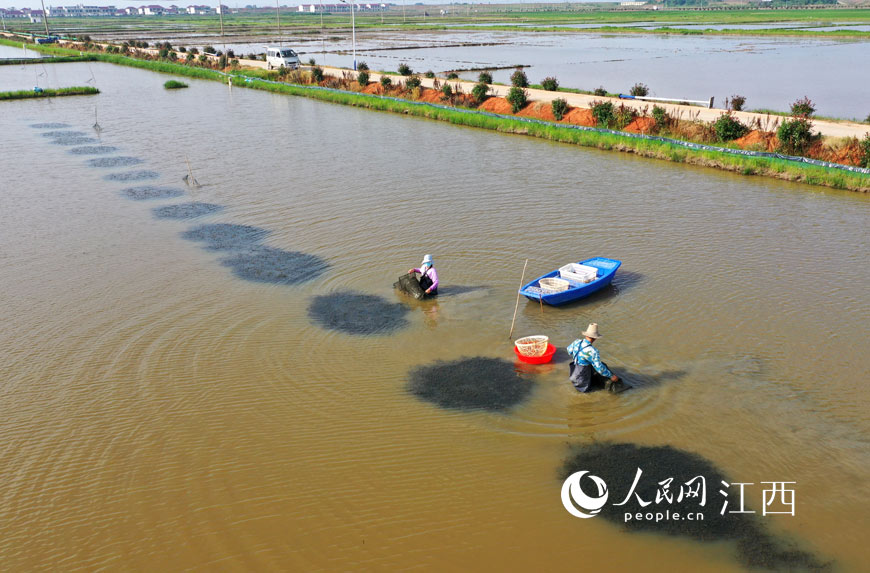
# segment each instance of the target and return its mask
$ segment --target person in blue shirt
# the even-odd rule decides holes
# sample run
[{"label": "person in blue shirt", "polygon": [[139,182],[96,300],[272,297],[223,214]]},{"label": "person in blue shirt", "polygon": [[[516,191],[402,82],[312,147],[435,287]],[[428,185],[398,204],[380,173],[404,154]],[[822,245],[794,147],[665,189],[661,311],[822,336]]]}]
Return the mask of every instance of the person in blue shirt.
[{"label": "person in blue shirt", "polygon": [[625,386],[618,377],[610,371],[606,364],[601,361],[598,351],[593,345],[596,339],[600,337],[597,323],[591,323],[582,334],[584,338],[575,340],[572,344],[567,347],[567,351],[573,359],[570,368],[569,378],[577,390],[584,393],[589,391],[593,381],[593,368],[599,377],[606,379],[605,388],[612,393],[618,393],[625,389]]}]

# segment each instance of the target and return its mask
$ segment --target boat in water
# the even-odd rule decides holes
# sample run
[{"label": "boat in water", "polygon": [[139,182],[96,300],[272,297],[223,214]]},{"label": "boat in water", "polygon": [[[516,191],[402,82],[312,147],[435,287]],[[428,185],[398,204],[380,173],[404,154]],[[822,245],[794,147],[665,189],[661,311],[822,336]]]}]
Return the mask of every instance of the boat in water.
[{"label": "boat in water", "polygon": [[621,265],[621,261],[602,257],[594,257],[575,263],[571,263],[537,278],[523,286],[519,292],[530,300],[539,301],[555,306],[581,299],[594,293],[609,285],[612,281],[616,272]]}]

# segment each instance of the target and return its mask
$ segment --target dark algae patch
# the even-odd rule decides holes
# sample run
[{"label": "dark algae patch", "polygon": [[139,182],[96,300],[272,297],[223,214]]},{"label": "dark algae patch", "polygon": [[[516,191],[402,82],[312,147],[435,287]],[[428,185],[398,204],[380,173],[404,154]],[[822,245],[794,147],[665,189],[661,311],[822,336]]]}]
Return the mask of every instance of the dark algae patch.
[{"label": "dark algae patch", "polygon": [[107,168],[129,166],[135,165],[143,163],[143,160],[135,157],[123,156],[117,156],[113,157],[106,157],[96,158],[88,160],[88,164],[90,167],[103,168]]},{"label": "dark algae patch", "polygon": [[194,227],[181,234],[183,239],[205,243],[205,248],[212,250],[229,250],[249,248],[255,246],[269,234],[267,230],[251,226],[225,223],[217,223],[213,224],[206,224]]},{"label": "dark algae patch", "polygon": [[317,277],[327,269],[328,264],[318,256],[300,252],[288,251],[272,247],[259,245],[221,259],[221,264],[232,269],[234,275],[240,278],[256,282],[291,285],[302,283]]},{"label": "dark algae patch", "polygon": [[[744,510],[758,513],[729,513],[740,509],[739,486],[725,486],[734,482],[708,460],[696,454],[667,446],[639,446],[634,444],[598,442],[573,448],[559,474],[560,481],[579,471],[590,472],[579,481],[584,494],[599,498],[597,488],[588,475],[597,476],[606,483],[608,498],[597,517],[613,522],[631,533],[654,533],[710,542],[730,541],[735,543],[738,558],[745,567],[752,569],[799,571],[829,570],[831,565],[768,532],[761,516],[762,491],[771,485],[758,483],[746,487]],[[636,514],[663,513],[667,510],[679,513],[683,519],[637,520]],[[688,520],[684,517],[688,514],[703,513],[703,519]],[[631,488],[639,468],[642,472],[633,493]],[[663,483],[668,483],[667,491],[671,501],[665,496]],[[705,505],[701,506],[701,492],[705,493]],[[728,505],[723,516],[721,512],[726,500]],[[688,495],[690,486],[698,495]],[[630,514],[636,518],[626,520],[625,514]],[[632,495],[625,504],[619,506],[628,496]],[[678,502],[681,491],[686,495]],[[727,492],[727,497],[720,494],[720,490]]]},{"label": "dark algae patch", "polygon": [[186,203],[162,206],[151,209],[154,216],[159,219],[170,219],[181,220],[190,219],[221,211],[224,206],[214,204],[199,202]]},{"label": "dark algae patch", "polygon": [[121,193],[130,199],[137,200],[163,199],[179,197],[184,194],[184,190],[176,187],[165,187],[148,185],[125,188]]},{"label": "dark algae patch", "polygon": [[446,409],[465,410],[483,410],[495,412],[504,412],[521,403],[530,396],[534,382],[521,378],[513,363],[501,359],[482,357],[474,357],[451,361],[439,361],[432,364],[415,368],[409,375],[408,390],[417,397]]},{"label": "dark algae patch", "polygon": [[105,176],[104,179],[111,181],[116,181],[127,182],[154,179],[160,176],[157,172],[148,170],[140,170],[138,171],[134,171],[122,173],[113,173]]},{"label": "dark algae patch", "polygon": [[392,333],[406,326],[408,322],[405,316],[410,310],[400,303],[393,303],[379,296],[347,291],[315,296],[308,308],[308,315],[313,322],[324,328],[356,335],[380,335]]},{"label": "dark algae patch", "polygon": [[116,152],[118,147],[108,146],[104,146],[88,146],[76,147],[69,150],[70,153],[76,155],[103,155]]},{"label": "dark algae patch", "polygon": [[63,123],[53,122],[55,123],[49,122],[44,123],[38,123],[29,125],[31,128],[40,129],[63,129],[71,127],[69,124]]}]

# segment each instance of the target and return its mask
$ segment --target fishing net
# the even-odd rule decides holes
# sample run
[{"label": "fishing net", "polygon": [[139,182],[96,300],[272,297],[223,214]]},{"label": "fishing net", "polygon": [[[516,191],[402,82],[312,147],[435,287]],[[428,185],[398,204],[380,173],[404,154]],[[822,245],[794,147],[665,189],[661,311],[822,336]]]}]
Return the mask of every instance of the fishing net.
[{"label": "fishing net", "polygon": [[121,167],[126,166],[131,166],[143,163],[143,160],[135,157],[123,156],[116,156],[114,157],[107,157],[90,159],[87,163],[90,167],[103,168]]},{"label": "fishing net", "polygon": [[37,129],[62,129],[72,127],[68,124],[64,123],[56,123],[49,122],[45,123],[41,123],[31,124],[30,127]]},{"label": "fishing net", "polygon": [[113,173],[105,176],[104,179],[110,181],[118,181],[125,182],[155,179],[160,176],[157,172],[148,170],[141,170],[139,171],[134,171],[122,173]]},{"label": "fishing net", "polygon": [[108,146],[83,146],[81,147],[76,147],[69,150],[69,153],[76,155],[102,155],[116,152],[118,147]]},{"label": "fishing net", "polygon": [[333,330],[355,335],[382,335],[392,333],[406,326],[408,322],[405,316],[409,310],[404,305],[390,302],[379,296],[353,292],[337,292],[314,297],[308,309],[308,315],[313,322],[326,329]]},{"label": "fishing net", "polygon": [[161,206],[151,210],[154,216],[159,219],[176,219],[181,220],[194,218],[217,212],[222,210],[223,206],[215,204],[195,202]]},{"label": "fishing net", "polygon": [[266,283],[290,285],[299,284],[313,279],[319,276],[328,268],[328,264],[321,258],[311,254],[289,251],[262,245],[252,247],[241,252],[221,259],[221,264],[232,269],[234,275],[245,280]]},{"label": "fishing net", "polygon": [[407,273],[400,276],[397,281],[393,286],[400,291],[411,296],[419,300],[424,298],[425,294],[414,274]]},{"label": "fishing net", "polygon": [[[595,442],[589,445],[575,446],[559,473],[561,481],[579,470],[604,479],[609,493],[609,499],[598,515],[629,532],[652,532],[704,541],[736,541],[738,558],[746,567],[779,570],[812,570],[824,567],[813,554],[798,550],[769,533],[754,513],[720,513],[726,498],[717,495],[714,501],[709,497],[722,487],[721,482],[731,483],[731,479],[709,461],[699,455],[667,446],[640,446],[628,443]],[[626,519],[625,514],[665,512],[667,508],[684,516],[688,513],[703,513],[703,519],[660,520]],[[680,503],[676,501],[681,491],[688,491],[685,485],[698,476],[704,476],[706,492],[705,506],[701,506],[700,488],[697,497],[686,496]],[[654,504],[665,480],[671,479],[668,491],[672,494],[672,504],[659,496],[660,503]],[[739,509],[739,491],[731,488],[728,510]],[[633,494],[624,505],[615,506],[628,496],[639,467],[642,473]],[[595,485],[590,481],[579,484],[586,495],[595,495]],[[746,510],[759,510],[751,502],[747,501]],[[696,480],[690,487],[695,488],[702,480]],[[639,499],[654,505],[640,504]]]},{"label": "fishing net", "polygon": [[417,367],[409,375],[409,391],[420,398],[444,408],[462,410],[483,410],[497,412],[503,412],[519,404],[529,397],[533,388],[533,382],[521,378],[513,363],[501,359],[482,357],[474,357],[448,362],[440,361],[430,365]]},{"label": "fishing net", "polygon": [[251,226],[225,223],[199,225],[181,234],[184,239],[205,243],[205,248],[212,250],[230,250],[254,247],[269,234],[268,230]]},{"label": "fishing net", "polygon": [[121,193],[130,199],[137,200],[165,199],[178,197],[184,194],[184,190],[179,188],[147,185],[125,188]]}]

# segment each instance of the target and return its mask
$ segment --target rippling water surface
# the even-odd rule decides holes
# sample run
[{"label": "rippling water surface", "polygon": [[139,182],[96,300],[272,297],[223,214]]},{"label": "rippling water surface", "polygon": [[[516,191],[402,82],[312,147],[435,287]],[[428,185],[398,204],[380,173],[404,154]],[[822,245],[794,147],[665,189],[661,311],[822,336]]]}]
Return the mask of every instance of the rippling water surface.
[{"label": "rippling water surface", "polygon": [[[764,517],[771,530],[847,570],[862,568],[868,504],[868,322],[867,198],[856,195],[722,173],[190,80],[189,90],[164,91],[165,76],[101,64],[46,65],[50,80],[70,86],[94,76],[101,96],[3,103],[0,208],[0,365],[0,459],[6,472],[0,496],[0,555],[5,569],[231,569],[560,568],[571,566],[648,569],[653,562],[681,570],[738,570],[729,544],[704,544],[646,534],[626,534],[608,522],[574,519],[560,505],[558,472],[570,444],[607,440],[676,447],[703,455],[739,482],[796,481],[797,515]],[[584,303],[557,309],[520,301],[516,335],[543,333],[563,348],[592,320],[601,324],[601,355],[637,389],[620,395],[575,393],[568,382],[564,351],[549,365],[523,370],[534,389],[526,401],[504,413],[439,409],[407,392],[408,373],[421,365],[476,356],[513,359],[508,333],[525,258],[528,278],[593,254],[624,261],[612,287]],[[409,305],[405,327],[364,337],[324,328],[309,319],[309,304],[317,296],[350,291]],[[300,253],[324,264],[312,280],[290,284],[242,280],[220,260],[267,247],[269,253]],[[62,122],[143,163],[94,168],[89,154],[53,144],[30,125]],[[390,285],[425,253],[433,253],[444,286],[437,302],[401,300]],[[210,250],[181,236],[194,226],[218,223],[255,227],[257,243]],[[156,172],[149,185],[185,189],[183,197],[129,200],[123,173]],[[191,220],[155,219],[152,208],[194,202],[224,207]],[[0,70],[0,84],[27,88],[33,72],[17,68]],[[192,173],[202,186],[186,187],[181,178]],[[102,132],[93,132],[96,107]]]}]

